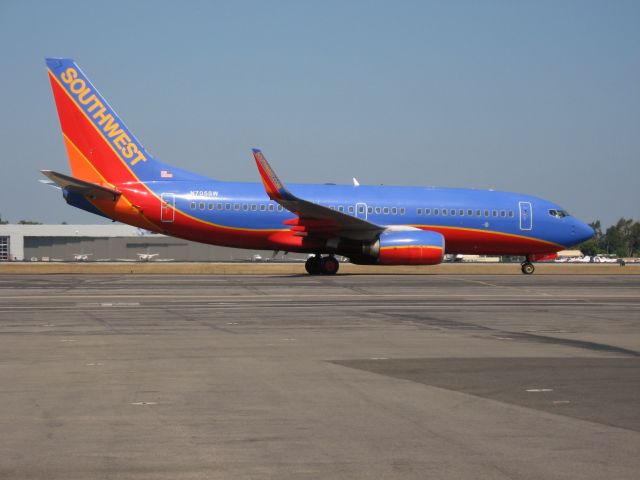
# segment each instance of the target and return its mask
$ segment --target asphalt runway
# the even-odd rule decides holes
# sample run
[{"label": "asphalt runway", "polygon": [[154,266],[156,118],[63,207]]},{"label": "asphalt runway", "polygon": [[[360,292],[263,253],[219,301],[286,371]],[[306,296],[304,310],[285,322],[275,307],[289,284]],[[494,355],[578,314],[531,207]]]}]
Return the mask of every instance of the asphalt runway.
[{"label": "asphalt runway", "polygon": [[640,276],[558,275],[549,276],[499,275],[339,275],[334,277],[286,276],[0,275],[0,479],[431,479],[636,479],[640,470]]}]

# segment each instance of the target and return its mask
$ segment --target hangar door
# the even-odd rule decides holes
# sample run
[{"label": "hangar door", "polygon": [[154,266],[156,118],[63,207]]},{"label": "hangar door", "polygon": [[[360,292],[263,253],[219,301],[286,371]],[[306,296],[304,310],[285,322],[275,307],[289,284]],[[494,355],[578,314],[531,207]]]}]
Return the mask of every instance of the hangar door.
[{"label": "hangar door", "polygon": [[10,244],[9,243],[10,237],[8,236],[0,236],[0,261],[8,261],[9,259],[9,253],[10,249],[9,248]]}]

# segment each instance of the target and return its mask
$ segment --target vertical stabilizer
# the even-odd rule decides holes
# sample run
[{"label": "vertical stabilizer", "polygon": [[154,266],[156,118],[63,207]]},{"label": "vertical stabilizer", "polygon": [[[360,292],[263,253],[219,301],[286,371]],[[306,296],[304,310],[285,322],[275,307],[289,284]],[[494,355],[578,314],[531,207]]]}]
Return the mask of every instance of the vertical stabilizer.
[{"label": "vertical stabilizer", "polygon": [[130,182],[164,181],[174,179],[191,179],[200,177],[162,163],[153,158],[84,74],[74,60],[66,58],[47,58],[46,62],[48,67],[50,80],[73,176],[90,182],[115,185]]}]

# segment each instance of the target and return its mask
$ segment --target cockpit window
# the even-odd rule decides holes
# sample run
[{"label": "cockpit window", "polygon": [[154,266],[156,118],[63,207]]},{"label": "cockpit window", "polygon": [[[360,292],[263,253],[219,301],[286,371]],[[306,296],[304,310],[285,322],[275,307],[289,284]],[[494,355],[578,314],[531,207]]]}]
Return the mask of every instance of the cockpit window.
[{"label": "cockpit window", "polygon": [[554,209],[549,209],[549,214],[554,217],[558,218],[562,218],[570,216],[568,212],[564,210]]}]

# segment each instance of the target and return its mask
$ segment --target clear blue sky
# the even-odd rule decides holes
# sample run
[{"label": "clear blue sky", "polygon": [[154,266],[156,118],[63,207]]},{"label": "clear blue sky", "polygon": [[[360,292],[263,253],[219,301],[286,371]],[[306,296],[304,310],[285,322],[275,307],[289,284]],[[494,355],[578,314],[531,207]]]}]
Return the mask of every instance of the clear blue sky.
[{"label": "clear blue sky", "polygon": [[25,218],[51,223],[67,222],[94,223],[99,218],[66,205],[57,191],[38,183],[40,169],[69,170],[44,64],[45,56],[67,56],[75,59],[144,145],[159,159],[212,177],[227,180],[260,181],[249,149],[260,146],[284,182],[350,182],[352,175],[369,184],[432,185],[489,188],[523,192],[554,200],[585,221],[601,219],[606,226],[623,216],[640,220],[640,1],[381,1],[154,1],[0,1],[0,49],[4,63],[0,80],[0,146],[0,214],[13,222]]}]

